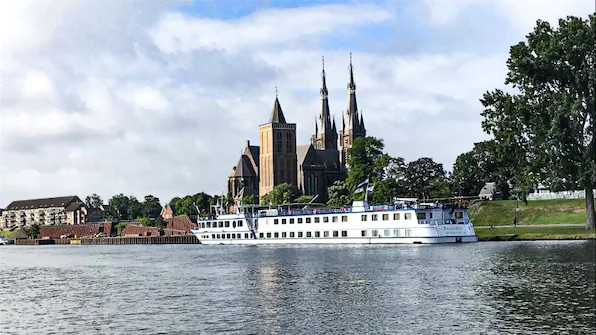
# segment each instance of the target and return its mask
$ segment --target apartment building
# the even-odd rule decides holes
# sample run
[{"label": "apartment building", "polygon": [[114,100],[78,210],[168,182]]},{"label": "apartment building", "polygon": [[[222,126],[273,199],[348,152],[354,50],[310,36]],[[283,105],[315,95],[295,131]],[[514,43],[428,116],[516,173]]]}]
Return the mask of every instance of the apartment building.
[{"label": "apartment building", "polygon": [[60,197],[12,201],[2,212],[0,218],[0,228],[25,227],[35,224],[42,225],[85,224],[87,215],[87,207],[79,197],[75,196],[69,196],[65,197]]}]

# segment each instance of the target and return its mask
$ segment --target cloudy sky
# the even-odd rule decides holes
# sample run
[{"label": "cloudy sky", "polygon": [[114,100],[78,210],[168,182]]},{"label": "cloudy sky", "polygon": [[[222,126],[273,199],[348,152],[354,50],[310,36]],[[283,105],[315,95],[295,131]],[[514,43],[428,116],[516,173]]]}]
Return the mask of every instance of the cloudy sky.
[{"label": "cloudy sky", "polygon": [[444,164],[449,171],[458,154],[470,150],[475,142],[488,138],[480,129],[481,93],[502,86],[509,46],[523,39],[538,18],[553,22],[567,15],[586,16],[594,10],[594,0],[405,0],[354,1],[275,0],[131,1],[50,1],[3,0],[0,5],[0,208],[17,199],[98,193],[106,200],[118,192],[140,197],[151,193],[165,202],[174,196],[200,192],[223,193],[229,174],[247,140],[258,143],[258,125],[267,122],[277,89],[287,121],[298,123],[298,143],[308,143],[319,107],[321,56],[324,56],[332,110],[339,125],[342,111],[346,109],[349,53],[353,52],[358,101],[370,136],[384,138],[387,152],[410,161],[426,155]]}]

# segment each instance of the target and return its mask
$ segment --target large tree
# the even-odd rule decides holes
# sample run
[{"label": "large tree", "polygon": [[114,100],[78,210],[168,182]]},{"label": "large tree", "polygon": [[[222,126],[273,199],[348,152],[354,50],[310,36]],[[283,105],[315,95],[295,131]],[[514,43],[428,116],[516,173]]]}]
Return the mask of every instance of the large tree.
[{"label": "large tree", "polygon": [[93,208],[97,208],[104,203],[100,196],[95,193],[94,193],[91,195],[86,197],[85,199],[85,203],[88,207]]},{"label": "large tree", "polygon": [[155,197],[151,195],[148,195],[144,197],[144,201],[142,204],[142,216],[145,217],[153,219],[157,218],[160,215],[162,207],[159,198]]},{"label": "large tree", "polygon": [[380,162],[382,157],[384,156],[383,151],[384,147],[383,140],[372,137],[362,137],[355,140],[352,147],[348,151],[347,161],[349,168],[348,174],[346,180],[346,185],[353,191],[355,190],[357,185],[361,183],[366,177],[371,177],[371,181],[379,180],[383,171],[383,163],[387,163],[385,159],[382,164]]},{"label": "large tree", "polygon": [[407,164],[404,171],[404,176],[407,187],[407,195],[424,199],[437,198],[449,196],[449,185],[447,182],[446,174],[441,163],[436,163],[431,158],[423,157]]},{"label": "large tree", "polygon": [[111,216],[118,218],[122,220],[131,220],[136,219],[142,216],[143,209],[141,203],[133,196],[126,196],[121,193],[112,197],[109,201],[110,212]]},{"label": "large tree", "polygon": [[512,178],[511,169],[511,163],[508,155],[500,152],[494,140],[475,143],[473,149],[469,152],[464,153],[458,156],[454,165],[451,180],[453,184],[453,190],[455,194],[465,196],[478,194],[486,182],[495,182],[498,189],[506,199],[509,195],[509,182]]},{"label": "large tree", "polygon": [[519,43],[511,48],[507,66],[509,71],[505,83],[513,87],[513,94],[498,90],[485,93],[481,101],[485,108],[482,114],[484,118],[482,125],[486,132],[493,135],[497,145],[515,159],[514,169],[516,182],[526,187],[532,182],[549,180],[575,182],[583,186],[586,192],[585,202],[587,217],[586,228],[593,228],[596,224],[596,213],[594,209],[594,189],[596,178],[596,21],[596,15],[590,15],[588,21],[574,16],[559,20],[559,27],[553,27],[547,22],[538,20],[534,31],[527,35],[527,41]]}]

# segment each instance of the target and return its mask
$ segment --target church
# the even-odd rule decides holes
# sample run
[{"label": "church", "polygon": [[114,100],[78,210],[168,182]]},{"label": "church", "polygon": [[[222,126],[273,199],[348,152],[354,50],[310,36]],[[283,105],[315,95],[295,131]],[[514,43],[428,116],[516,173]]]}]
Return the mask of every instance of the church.
[{"label": "church", "polygon": [[316,202],[324,202],[328,200],[327,188],[338,180],[345,180],[347,169],[347,151],[353,144],[355,139],[367,136],[362,113],[358,111],[351,53],[350,55],[347,110],[342,115],[341,129],[338,134],[335,120],[331,118],[324,66],[321,74],[322,80],[320,92],[320,110],[316,119],[314,131],[309,144],[297,145],[296,134],[296,124],[286,121],[277,93],[268,123],[259,126],[259,145],[255,146],[247,141],[243,152],[228,179],[228,192],[238,201],[245,197],[253,195],[256,201],[262,196],[273,190],[275,186],[284,183],[295,185],[305,194],[313,196],[318,195]]}]

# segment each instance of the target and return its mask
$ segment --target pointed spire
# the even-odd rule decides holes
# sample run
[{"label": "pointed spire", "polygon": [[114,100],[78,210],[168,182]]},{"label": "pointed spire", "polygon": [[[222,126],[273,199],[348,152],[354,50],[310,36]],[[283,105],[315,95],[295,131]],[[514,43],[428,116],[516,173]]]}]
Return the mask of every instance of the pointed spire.
[{"label": "pointed spire", "polygon": [[322,99],[326,99],[328,95],[328,92],[326,84],[326,76],[324,66],[324,55],[322,58],[322,70],[321,74],[322,78],[322,86],[320,90],[320,94]]},{"label": "pointed spire", "polygon": [[353,70],[352,58],[352,54],[350,51],[349,75],[349,79],[348,88],[351,92],[355,91],[356,87],[354,79]]},{"label": "pointed spire", "polygon": [[275,100],[270,119],[270,123],[276,123],[285,124],[286,122],[278,97],[277,86],[276,88],[276,96]]}]

